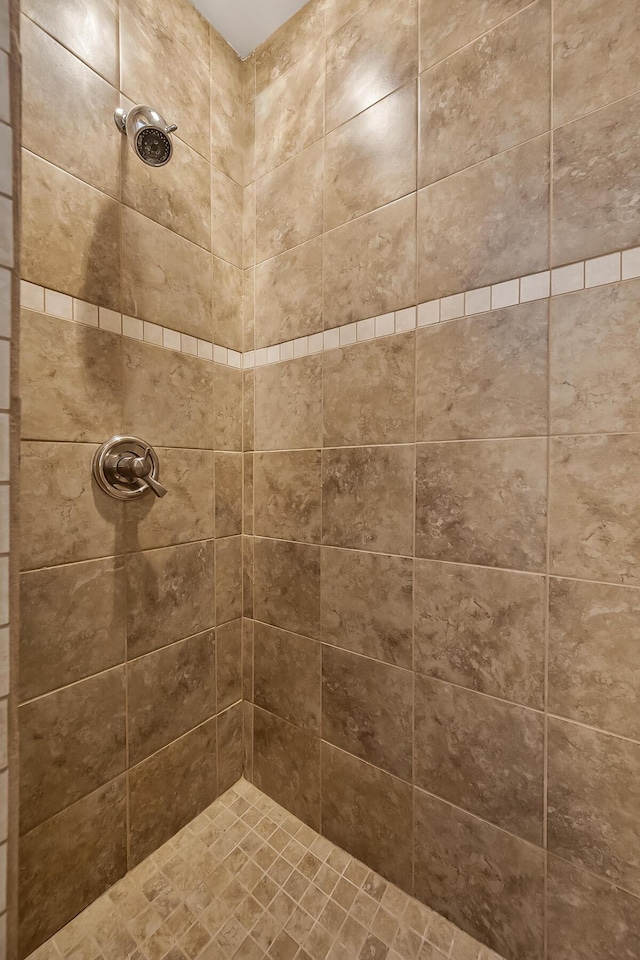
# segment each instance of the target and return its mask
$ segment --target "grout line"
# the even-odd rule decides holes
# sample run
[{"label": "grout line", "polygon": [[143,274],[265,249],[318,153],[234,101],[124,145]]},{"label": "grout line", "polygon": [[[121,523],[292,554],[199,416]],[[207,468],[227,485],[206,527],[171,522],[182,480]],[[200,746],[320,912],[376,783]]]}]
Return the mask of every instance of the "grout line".
[{"label": "grout line", "polygon": [[323,353],[327,351],[411,332],[443,323],[478,316],[497,310],[542,300],[551,300],[563,295],[640,278],[640,247],[635,247],[557,266],[547,270],[499,281],[479,288],[468,289],[433,300],[403,307],[383,315],[364,318],[304,336],[247,351],[239,351],[167,327],[101,307],[25,280],[21,280],[21,307],[50,317],[80,323],[207,361],[239,369],[252,369]]}]

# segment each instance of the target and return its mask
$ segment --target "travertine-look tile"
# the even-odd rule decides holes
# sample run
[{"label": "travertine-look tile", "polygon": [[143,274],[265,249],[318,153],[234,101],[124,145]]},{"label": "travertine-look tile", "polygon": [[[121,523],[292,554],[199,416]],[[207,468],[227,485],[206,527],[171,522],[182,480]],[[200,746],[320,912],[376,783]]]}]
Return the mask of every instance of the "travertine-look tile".
[{"label": "travertine-look tile", "polygon": [[172,642],[208,629],[214,625],[213,581],[214,569],[214,541],[201,541],[128,555],[126,562],[127,584],[127,636],[129,657],[136,657]]},{"label": "travertine-look tile", "polygon": [[633,385],[640,356],[640,334],[637,323],[637,315],[640,302],[640,280],[583,290],[551,300],[550,404],[551,433],[631,432],[640,429],[640,405]]},{"label": "travertine-look tile", "polygon": [[324,645],[322,671],[322,733],[323,739],[405,780],[410,780],[412,771],[412,747],[413,677],[411,672],[333,647]]},{"label": "travertine-look tile", "polygon": [[22,837],[20,842],[19,879],[20,921],[19,935],[21,956],[27,955],[125,874],[127,867],[126,838],[126,799],[125,778],[121,777],[74,804]]},{"label": "travertine-look tile", "polygon": [[322,775],[323,833],[330,839],[383,874],[387,879],[405,889],[411,889],[411,867],[412,853],[409,835],[404,826],[411,821],[412,811],[411,786],[328,744],[322,743]]},{"label": "travertine-look tile", "polygon": [[259,179],[287,160],[291,159],[321,138],[323,133],[324,67],[324,43],[318,43],[306,56],[288,70],[286,76],[282,76],[257,94],[255,102],[256,175]]},{"label": "travertine-look tile", "polygon": [[129,763],[134,764],[139,762],[215,714],[216,710],[214,633],[209,631],[169,645],[139,658],[129,664],[127,671],[128,705],[128,739]]},{"label": "travertine-look tile", "polygon": [[242,308],[243,304],[243,290],[244,280],[243,273],[239,268],[214,256],[212,262],[213,314],[213,339],[216,344],[239,351],[243,350]]},{"label": "travertine-look tile", "polygon": [[259,262],[275,256],[322,233],[323,187],[323,144],[319,141],[258,181],[256,192],[256,260]]},{"label": "travertine-look tile", "polygon": [[243,64],[236,53],[214,27],[210,27],[210,59],[211,105],[210,123],[211,135],[211,163],[238,183],[244,183],[243,164],[244,105],[242,83]]},{"label": "travertine-look tile", "polygon": [[479,37],[529,4],[530,0],[481,0],[471,6],[464,0],[434,0],[420,10],[420,71],[424,70],[432,64],[445,59],[457,50]]},{"label": "travertine-look tile", "polygon": [[417,100],[416,82],[411,82],[327,135],[325,142],[325,180],[324,227],[328,230],[416,190],[416,122]]},{"label": "travertine-look tile", "polygon": [[417,896],[465,930],[512,960],[541,960],[543,945],[544,891],[544,854],[542,850],[419,790],[415,790],[416,865],[415,890]]},{"label": "travertine-look tile", "polygon": [[243,738],[243,703],[236,703],[217,716],[218,782],[218,790],[223,791],[235,784],[243,774],[244,765]]},{"label": "travertine-look tile", "polygon": [[216,629],[216,679],[217,699],[216,710],[220,712],[242,698],[242,677],[243,655],[242,621],[238,619],[223,624]]},{"label": "travertine-look tile", "polygon": [[[106,669],[124,660],[125,646],[124,617],[124,579],[122,561],[107,559],[40,570],[22,575],[20,586],[21,612],[19,692],[20,700],[26,700]],[[47,664],[47,670],[42,669],[43,662]]]},{"label": "travertine-look tile", "polygon": [[216,453],[215,458],[215,532],[217,537],[227,537],[242,534],[242,512],[243,500],[242,474],[243,466],[241,453]]},{"label": "travertine-look tile", "polygon": [[409,559],[342,549],[323,547],[322,554],[322,636],[324,642],[402,667],[412,668],[413,589],[413,561]]},{"label": "travertine-look tile", "polygon": [[561,575],[639,585],[638,544],[640,533],[635,505],[640,447],[637,436],[552,438],[550,450],[549,524],[550,528],[550,572]]},{"label": "travertine-look tile", "polygon": [[549,138],[545,135],[425,188],[418,193],[418,300],[425,301],[546,269],[548,265],[549,169]]},{"label": "travertine-look tile", "polygon": [[412,442],[415,434],[414,413],[415,378],[415,334],[410,333],[350,346],[326,352],[323,359],[323,432],[325,446],[336,446]]},{"label": "travertine-look tile", "polygon": [[113,197],[119,197],[121,136],[114,124],[105,126],[103,117],[111,116],[118,104],[118,91],[26,17],[21,18],[21,45],[23,60],[22,79],[22,145],[29,150]]},{"label": "travertine-look tile", "polygon": [[258,453],[254,455],[255,523],[256,536],[315,543],[319,543],[321,536],[321,450],[306,450],[275,453]]},{"label": "travertine-look tile", "polygon": [[628,741],[562,720],[550,719],[548,734],[548,845],[551,852],[622,886],[636,895],[640,892],[640,830],[636,813],[640,799],[640,744]]},{"label": "travertine-look tile", "polygon": [[243,371],[242,378],[242,393],[241,397],[242,409],[242,449],[245,451],[253,451],[255,439],[255,371],[251,369]]},{"label": "travertine-look tile", "polygon": [[212,234],[211,249],[213,254],[240,267],[242,266],[242,230],[243,188],[230,178],[213,166],[211,171]]},{"label": "travertine-look tile", "polygon": [[[129,776],[130,840],[130,864],[136,865],[212,802],[216,795],[216,720],[213,718],[167,746],[131,770]],[[182,788],[176,790],[178,782]]]},{"label": "travertine-look tile", "polygon": [[[313,828],[318,829],[320,825],[320,740],[309,732],[301,729],[257,707],[254,710],[254,774],[256,785]],[[286,778],[280,774],[285,768],[287,772]]]},{"label": "travertine-look tile", "polygon": [[551,578],[550,585],[549,616],[549,711],[625,736],[640,739],[640,716],[637,693],[640,680],[636,653],[640,642],[640,595],[637,590],[611,585]]},{"label": "travertine-look tile", "polygon": [[418,444],[416,472],[416,554],[425,558],[538,571],[544,567],[546,551],[546,443],[543,438],[431,444]]},{"label": "travertine-look tile", "polygon": [[308,448],[321,447],[322,440],[322,356],[312,356],[284,363],[260,367],[255,374],[255,444],[257,450]]},{"label": "travertine-look tile", "polygon": [[242,572],[243,578],[243,617],[253,618],[254,614],[254,540],[253,536],[242,536],[243,562]]},{"label": "travertine-look tile", "polygon": [[415,692],[415,783],[421,787],[532,842],[540,844],[542,840],[544,718],[542,714],[469,691],[427,677],[417,676]]},{"label": "travertine-look tile", "polygon": [[124,208],[123,213],[123,310],[126,314],[176,329],[188,334],[208,340],[212,340],[211,258],[205,250],[134,211]]},{"label": "travertine-look tile", "polygon": [[21,433],[25,439],[102,442],[105,438],[122,432],[122,338],[109,332],[24,310],[21,314]]},{"label": "travertine-look tile", "polygon": [[169,0],[160,6],[156,4],[154,0],[128,0],[128,8],[134,12],[140,17],[153,19],[166,32],[180,41],[190,52],[194,56],[206,66],[209,67],[209,34],[210,30],[208,22],[192,5],[181,0]]},{"label": "travertine-look tile", "polygon": [[216,364],[213,373],[214,392],[213,429],[214,448],[217,450],[242,451],[243,445],[243,398],[242,394],[243,372],[234,368]]},{"label": "travertine-look tile", "polygon": [[254,571],[255,580],[254,589],[255,618],[296,633],[312,637],[320,637],[320,546],[257,538],[255,542]]},{"label": "travertine-look tile", "polygon": [[415,284],[416,262],[415,233],[416,199],[412,194],[325,234],[324,320],[326,329],[415,304]]},{"label": "travertine-look tile", "polygon": [[199,540],[213,539],[214,533],[214,456],[211,451],[155,447],[160,463],[159,479],[169,492],[165,498],[159,499],[148,495],[127,504],[124,517],[125,547],[127,551],[136,551]]},{"label": "travertine-look tile", "polygon": [[20,829],[25,833],[122,773],[125,767],[125,675],[123,667],[118,667],[24,704],[19,708],[20,754]]},{"label": "travertine-look tile", "polygon": [[209,129],[209,72],[206,66],[186,51],[181,42],[156,20],[139,14],[138,0],[122,0],[120,12],[120,81],[122,92],[135,103],[151,103],[158,109],[169,123],[179,123],[179,136],[208,160],[210,154]]},{"label": "travertine-look tile", "polygon": [[541,435],[547,432],[547,358],[548,346],[547,323],[548,306],[547,300],[510,307],[480,316],[459,319],[451,323],[436,324],[420,330],[417,335],[417,438],[421,440],[474,439],[484,437]]},{"label": "travertine-look tile", "polygon": [[417,75],[417,55],[418,7],[417,0],[375,0],[352,18],[327,40],[327,64],[325,120],[327,132],[361,112],[406,83]]},{"label": "travertine-look tile", "polygon": [[324,450],[322,457],[322,509],[323,544],[405,555],[412,553],[413,543],[413,508],[414,448],[408,444],[395,447],[366,447]]},{"label": "travertine-look tile", "polygon": [[23,279],[114,310],[120,308],[120,245],[119,206],[117,202],[63,171],[23,150],[22,157],[22,230],[21,269]]},{"label": "travertine-look tile", "polygon": [[576,954],[583,960],[618,960],[623,956],[634,957],[640,942],[640,912],[636,898],[599,878],[550,855],[548,871],[548,960],[574,960]]},{"label": "travertine-look tile", "polygon": [[242,524],[243,532],[247,535],[253,535],[254,531],[254,486],[253,473],[254,457],[253,453],[245,453],[243,456],[243,490],[242,513]]},{"label": "travertine-look tile", "polygon": [[171,162],[161,167],[151,167],[141,162],[131,149],[122,151],[122,200],[125,205],[207,250],[211,249],[211,203],[210,164],[197,151],[181,140],[174,138]]},{"label": "travertine-look tile", "polygon": [[312,50],[323,34],[324,24],[323,0],[314,0],[305,5],[291,17],[263,43],[255,51],[253,55],[255,62],[255,87],[259,93]]},{"label": "travertine-look tile", "polygon": [[197,448],[211,448],[213,443],[213,365],[204,360],[146,343],[124,339],[125,431],[141,436],[152,445]]},{"label": "travertine-look tile", "polygon": [[483,693],[542,709],[544,681],[545,587],[543,577],[477,567],[416,560],[415,582],[415,667],[422,673]]},{"label": "travertine-look tile", "polygon": [[256,316],[255,347],[262,347],[315,333],[323,329],[322,251],[323,239],[319,237],[257,265],[255,273],[255,292]]},{"label": "travertine-look tile", "polygon": [[243,574],[242,539],[239,535],[215,541],[216,561],[215,587],[216,601],[216,625],[242,617],[242,584]]},{"label": "travertine-look tile", "polygon": [[635,143],[640,115],[640,93],[555,130],[553,142],[553,193],[552,264],[560,264],[608,253],[612,250],[637,245],[640,241],[638,218],[640,183],[640,161]]},{"label": "travertine-look tile", "polygon": [[316,734],[320,734],[321,666],[321,645],[315,641],[257,622],[254,628],[254,698],[257,705],[287,721]]},{"label": "travertine-look tile", "polygon": [[624,0],[610,9],[600,0],[560,0],[554,8],[554,120],[557,125],[565,123],[636,91],[640,85],[640,74],[634,53],[640,40],[637,11],[633,0]]},{"label": "travertine-look tile", "polygon": [[91,478],[91,464],[97,446],[91,444],[35,442],[23,441],[21,456],[21,490],[22,568],[31,569],[63,563],[117,555],[122,551],[123,531],[122,502],[111,499],[96,487]]},{"label": "travertine-look tile", "polygon": [[24,0],[20,10],[111,83],[117,83],[118,39],[118,0],[68,0],[63,7],[53,5],[47,0]]},{"label": "travertine-look tile", "polygon": [[539,0],[489,33],[421,74],[421,96],[419,185],[423,186],[459,171],[543,133],[549,128],[550,106],[550,7],[546,0]]}]

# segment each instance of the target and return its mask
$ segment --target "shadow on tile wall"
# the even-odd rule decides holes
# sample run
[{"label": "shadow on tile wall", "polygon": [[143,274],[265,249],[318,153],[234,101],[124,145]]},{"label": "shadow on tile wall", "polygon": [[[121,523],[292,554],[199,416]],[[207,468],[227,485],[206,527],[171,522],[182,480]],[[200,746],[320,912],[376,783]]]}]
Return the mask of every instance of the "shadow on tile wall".
[{"label": "shadow on tile wall", "polygon": [[[638,404],[640,280],[628,280],[472,316],[245,371],[245,629],[245,767],[256,783],[304,820],[511,960],[611,960],[640,954],[640,717],[635,653],[640,635],[638,588]],[[313,0],[245,61],[244,350],[260,349],[359,320],[640,243],[638,124],[640,72],[632,51],[640,40],[636,3],[625,0],[611,17],[602,0],[555,0],[541,0],[470,5],[458,0]]]}]

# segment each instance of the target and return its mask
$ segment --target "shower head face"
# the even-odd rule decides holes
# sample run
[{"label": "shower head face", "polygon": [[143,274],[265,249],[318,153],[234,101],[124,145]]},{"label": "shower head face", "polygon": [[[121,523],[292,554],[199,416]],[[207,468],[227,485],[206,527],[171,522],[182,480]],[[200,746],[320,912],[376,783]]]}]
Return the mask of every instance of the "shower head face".
[{"label": "shower head face", "polygon": [[173,151],[171,133],[176,129],[176,125],[168,125],[162,116],[154,109],[145,105],[134,106],[128,113],[121,109],[116,110],[115,117],[116,125],[126,136],[134,152],[145,164],[156,167],[164,166],[171,158]]}]

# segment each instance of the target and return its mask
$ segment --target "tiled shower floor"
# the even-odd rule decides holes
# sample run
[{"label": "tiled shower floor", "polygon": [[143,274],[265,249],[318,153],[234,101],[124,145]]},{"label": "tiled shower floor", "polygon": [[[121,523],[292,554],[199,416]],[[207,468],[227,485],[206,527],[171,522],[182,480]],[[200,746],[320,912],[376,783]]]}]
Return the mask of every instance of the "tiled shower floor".
[{"label": "tiled shower floor", "polygon": [[30,960],[259,960],[442,960],[502,960],[498,956],[313,831],[243,779],[30,956]]}]

